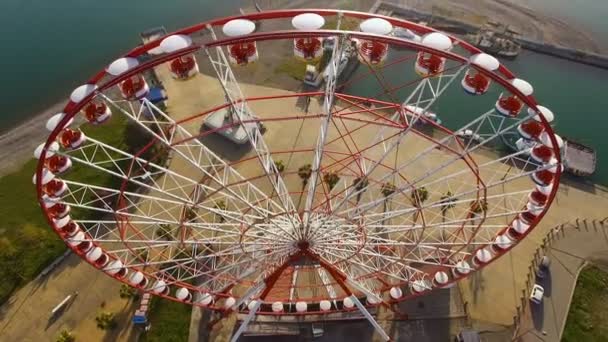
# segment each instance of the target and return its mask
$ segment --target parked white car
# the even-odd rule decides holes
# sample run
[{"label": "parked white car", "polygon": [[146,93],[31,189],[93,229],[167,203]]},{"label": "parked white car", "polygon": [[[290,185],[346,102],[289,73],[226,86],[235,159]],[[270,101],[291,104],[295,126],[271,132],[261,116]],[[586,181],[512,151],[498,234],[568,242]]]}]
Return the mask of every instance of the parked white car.
[{"label": "parked white car", "polygon": [[541,304],[543,299],[544,293],[544,288],[538,284],[534,284],[534,285],[531,292],[530,299],[533,303],[540,304]]}]

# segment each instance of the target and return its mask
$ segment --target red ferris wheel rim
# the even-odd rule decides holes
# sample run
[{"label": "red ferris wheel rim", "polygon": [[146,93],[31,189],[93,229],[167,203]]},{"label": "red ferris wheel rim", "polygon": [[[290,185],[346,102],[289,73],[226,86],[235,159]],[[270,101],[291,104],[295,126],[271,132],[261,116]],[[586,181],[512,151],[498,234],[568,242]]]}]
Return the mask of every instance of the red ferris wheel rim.
[{"label": "red ferris wheel rim", "polygon": [[[339,13],[357,18],[383,18],[388,20],[395,26],[407,28],[415,28],[423,32],[434,32],[435,30],[402,20],[360,12],[329,10],[293,10],[289,11],[271,11],[214,20],[177,31],[178,34],[186,33],[190,34],[203,29],[208,25],[216,26],[237,18],[256,20],[263,20],[279,18],[288,18],[301,13],[317,13],[323,15],[335,15]],[[77,103],[69,102],[64,109],[66,115],[52,132],[47,140],[38,165],[36,174],[38,199],[49,224],[57,231],[58,230],[44,205],[42,185],[42,174],[46,152],[49,146],[58,136],[71,118],[77,115],[80,111],[95,95],[93,93]],[[302,37],[335,36],[345,31],[323,30],[315,31],[287,31],[255,33],[243,37],[223,39],[207,45],[205,47],[223,46],[240,42],[247,42]],[[99,92],[107,89],[136,74],[181,56],[187,55],[202,48],[196,45],[191,47],[163,55],[142,64],[137,67],[122,74],[99,86]],[[400,45],[419,51],[430,52],[449,59],[466,63],[466,58],[453,53],[446,52],[426,47],[420,44],[396,38],[372,35],[359,32],[345,32],[353,38],[365,38],[394,45]],[[515,77],[512,73],[501,64],[499,71],[503,76],[487,71],[474,65],[469,65],[516,96],[529,107],[538,111],[535,100],[532,96],[525,96],[502,76]],[[531,222],[530,227],[520,238],[523,238],[532,231],[547,211],[557,192],[561,171],[559,167],[556,173],[553,187],[544,210]],[[551,127],[542,115],[540,117],[545,129],[549,134],[557,162],[561,163],[558,145]],[[164,37],[135,49],[124,56],[136,57],[157,46]],[[450,37],[471,53],[481,52],[465,42]],[[480,269],[493,261],[516,245],[518,241],[505,249],[490,261],[475,269]],[[102,71],[92,78],[89,83],[98,83],[106,72]],[[403,300],[420,294],[413,293],[398,299]],[[452,277],[450,283],[459,280],[467,276]],[[506,225],[501,234],[508,229],[510,225]],[[173,296],[160,295],[175,300]],[[310,311],[306,314],[318,313]],[[75,246],[69,246],[75,251]],[[267,98],[276,98],[271,95]],[[293,94],[297,96],[302,94]]]}]

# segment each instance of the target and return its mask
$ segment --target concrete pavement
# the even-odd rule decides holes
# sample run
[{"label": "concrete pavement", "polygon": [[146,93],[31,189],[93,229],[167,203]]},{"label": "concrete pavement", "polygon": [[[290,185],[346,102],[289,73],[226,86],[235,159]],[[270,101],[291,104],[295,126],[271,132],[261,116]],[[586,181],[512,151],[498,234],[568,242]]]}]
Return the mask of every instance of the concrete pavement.
[{"label": "concrete pavement", "polygon": [[[119,297],[120,283],[111,278],[84,262],[77,256],[72,254],[65,259],[52,273],[31,282],[16,292],[0,309],[0,336],[2,341],[43,341],[54,340],[61,330],[66,329],[74,332],[78,340],[97,341],[133,341],[135,337],[129,321],[134,308],[128,301]],[[116,314],[118,324],[116,328],[106,333],[96,327],[95,317],[99,311],[108,311]],[[68,306],[59,314],[51,317],[51,310],[68,295],[72,294],[78,293]]]}]

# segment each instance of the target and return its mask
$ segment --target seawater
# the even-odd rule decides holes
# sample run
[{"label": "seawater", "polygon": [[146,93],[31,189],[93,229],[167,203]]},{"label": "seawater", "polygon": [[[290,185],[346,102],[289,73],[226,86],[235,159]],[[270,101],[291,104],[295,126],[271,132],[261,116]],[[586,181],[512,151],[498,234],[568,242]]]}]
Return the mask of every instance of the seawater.
[{"label": "seawater", "polygon": [[[162,25],[172,30],[216,17],[238,13],[238,6],[251,6],[249,1],[229,0],[220,1],[202,0],[107,0],[103,1],[85,0],[2,0],[0,4],[0,30],[2,34],[2,50],[0,64],[3,68],[0,78],[0,131],[4,131],[65,98],[70,91],[117,56],[140,43],[138,33],[153,27]],[[608,128],[608,71],[533,53],[527,52],[514,61],[505,62],[518,76],[531,82],[535,88],[535,95],[540,103],[552,109],[557,117],[555,124],[558,133],[590,145],[598,151],[598,171],[593,180],[608,185],[608,146],[606,135]],[[530,6],[545,9],[575,22],[597,33],[598,38],[606,42],[608,37],[608,0],[529,0]],[[453,101],[442,105],[441,111],[448,110],[459,115],[449,115],[443,118],[446,124],[455,127],[472,118],[466,102]],[[370,92],[374,85],[366,81],[355,85],[361,93]],[[493,101],[489,93],[482,101]],[[461,98],[459,94],[447,96],[453,98]],[[398,73],[393,73],[392,77],[400,77]]]},{"label": "seawater", "polygon": [[[597,171],[592,180],[599,183],[608,184],[608,141],[607,137],[608,120],[608,71],[590,66],[574,63],[544,55],[526,51],[514,61],[501,60],[518,77],[530,82],[534,88],[534,95],[538,102],[552,110],[556,117],[553,126],[557,134],[570,138],[590,146],[596,150],[598,155]],[[452,130],[456,130],[493,107],[502,89],[499,85],[493,85],[489,92],[481,96],[469,96],[461,88],[458,78],[430,109],[438,114],[444,125]],[[418,78],[413,72],[413,61],[388,67],[381,71],[380,79],[390,88]],[[348,91],[361,96],[374,96],[384,90],[376,78],[369,76],[349,86]],[[385,96],[383,100],[402,101],[414,89],[410,86],[395,92],[393,98]],[[391,50],[387,65],[393,60],[401,58],[410,52]],[[361,66],[352,79],[369,72],[366,67]]]}]

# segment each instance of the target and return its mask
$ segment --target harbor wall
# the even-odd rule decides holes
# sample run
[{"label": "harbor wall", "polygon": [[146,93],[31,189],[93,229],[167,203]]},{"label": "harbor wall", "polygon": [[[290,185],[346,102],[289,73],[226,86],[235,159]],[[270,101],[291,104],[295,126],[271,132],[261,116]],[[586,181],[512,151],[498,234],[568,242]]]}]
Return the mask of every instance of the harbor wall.
[{"label": "harbor wall", "polygon": [[[479,31],[480,27],[475,25],[449,18],[438,16],[403,6],[378,0],[370,9],[371,13],[399,16],[409,20],[433,22],[431,26],[441,30],[458,34],[472,34]],[[524,38],[514,38],[524,49],[564,59],[605,69],[608,69],[608,56],[588,52]]]},{"label": "harbor wall", "polygon": [[516,41],[525,49],[544,54],[572,61],[597,67],[605,69],[608,69],[608,56],[596,54],[560,46],[545,43],[522,38],[517,38]]}]

